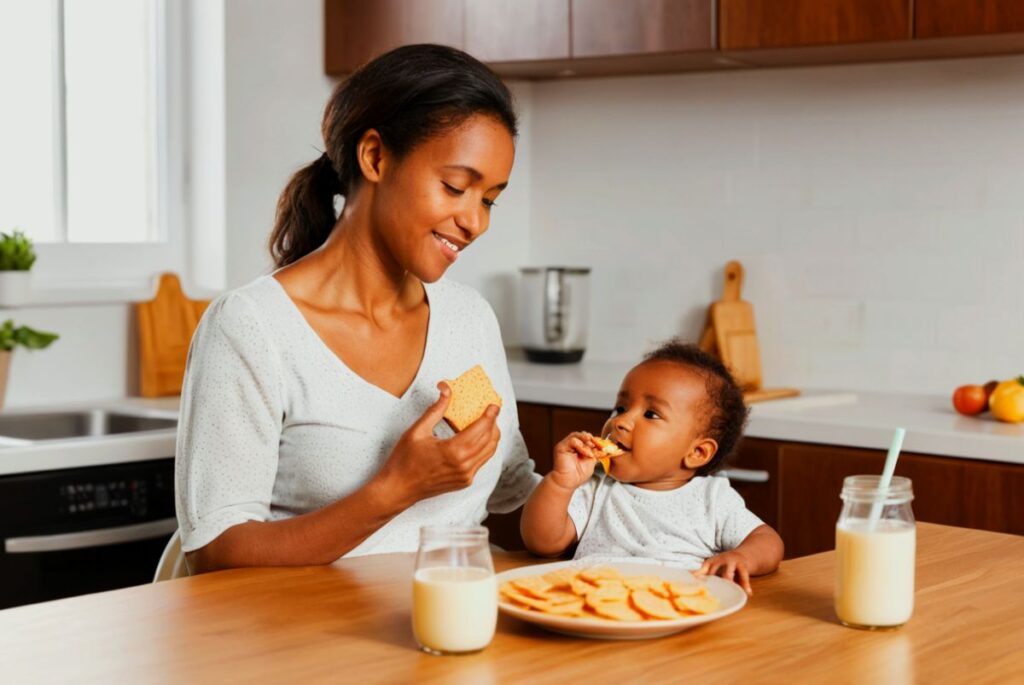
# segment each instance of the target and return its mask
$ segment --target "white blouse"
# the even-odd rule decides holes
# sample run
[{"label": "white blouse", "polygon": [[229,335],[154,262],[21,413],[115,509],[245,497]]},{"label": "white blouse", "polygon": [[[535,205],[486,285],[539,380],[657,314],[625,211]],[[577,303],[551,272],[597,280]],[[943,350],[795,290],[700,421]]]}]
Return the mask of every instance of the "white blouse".
[{"label": "white blouse", "polygon": [[[497,420],[502,436],[495,455],[478,471],[470,487],[419,501],[372,534],[346,556],[416,550],[420,525],[478,525],[489,513],[506,513],[520,507],[540,480],[520,434],[514,394],[497,320],[489,304],[473,289],[444,279],[425,286],[430,312],[423,360],[412,384],[400,398],[367,381],[348,368],[309,325],[280,283],[269,274],[220,296],[206,310],[190,345],[182,391],[176,450],[176,504],[183,551],[201,549],[228,528],[247,521],[279,520],[319,509],[349,495],[364,485],[384,464],[398,439],[438,397],[437,382],[456,377],[476,364],[482,365],[504,402]],[[452,430],[442,421],[433,430],[438,437],[451,437]]]}]

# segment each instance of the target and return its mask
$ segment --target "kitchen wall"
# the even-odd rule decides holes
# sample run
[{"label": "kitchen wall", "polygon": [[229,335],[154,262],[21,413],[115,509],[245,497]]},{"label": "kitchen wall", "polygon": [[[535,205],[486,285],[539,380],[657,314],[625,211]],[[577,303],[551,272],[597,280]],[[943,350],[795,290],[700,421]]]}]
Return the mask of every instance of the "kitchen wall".
[{"label": "kitchen wall", "polygon": [[[721,266],[734,257],[747,266],[746,294],[756,307],[766,380],[772,384],[946,393],[956,384],[1018,373],[1024,338],[1024,312],[1018,276],[1024,264],[1024,57],[524,83],[512,83],[523,121],[516,166],[485,239],[467,251],[449,273],[481,290],[496,307],[507,343],[516,344],[515,285],[519,265],[568,262],[594,266],[590,359],[633,360],[656,341],[672,335],[698,336],[707,303],[719,295]],[[192,65],[191,146],[194,202],[187,226],[196,286],[220,290],[242,284],[271,268],[264,248],[278,194],[292,171],[319,155],[321,111],[333,85],[322,73],[322,0],[192,0],[214,27],[190,38],[202,42],[202,58]],[[22,309],[13,312],[19,321],[64,335],[49,351],[15,353],[6,406],[112,397],[137,391],[133,324],[127,304]]]},{"label": "kitchen wall", "polygon": [[1024,257],[1024,57],[543,82],[534,86],[532,101],[530,255],[532,261],[593,265],[593,322],[588,359],[632,360],[665,336],[699,336],[707,303],[720,294],[722,265],[735,257],[747,267],[746,296],[755,305],[766,381],[770,384],[946,393],[960,383],[1008,377],[1024,369],[1024,298],[1020,298]]}]

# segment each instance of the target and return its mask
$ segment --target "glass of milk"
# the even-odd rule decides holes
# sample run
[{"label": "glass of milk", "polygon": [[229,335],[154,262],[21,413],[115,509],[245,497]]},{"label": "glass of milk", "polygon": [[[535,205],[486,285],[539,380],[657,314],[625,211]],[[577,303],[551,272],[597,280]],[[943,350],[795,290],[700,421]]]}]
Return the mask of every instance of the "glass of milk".
[{"label": "glass of milk", "polygon": [[894,476],[887,492],[878,493],[879,476],[858,475],[845,477],[841,495],[844,505],[836,526],[836,580],[834,602],[836,615],[845,626],[873,630],[898,628],[909,620],[913,611],[916,543],[916,530],[911,504],[913,497],[911,481],[907,478]]},{"label": "glass of milk", "polygon": [[481,526],[465,527],[443,527],[427,526],[422,528],[414,575],[412,621],[415,638],[423,651],[436,655],[469,653],[481,650],[493,640],[497,619],[497,588],[486,527]]}]

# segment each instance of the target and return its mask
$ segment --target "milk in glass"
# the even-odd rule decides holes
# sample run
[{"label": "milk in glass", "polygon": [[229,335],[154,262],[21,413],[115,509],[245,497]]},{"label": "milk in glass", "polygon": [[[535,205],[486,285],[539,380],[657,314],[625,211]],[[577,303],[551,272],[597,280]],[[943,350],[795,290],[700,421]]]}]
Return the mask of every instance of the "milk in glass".
[{"label": "milk in glass", "polygon": [[842,495],[844,506],[836,527],[836,570],[834,604],[836,615],[843,624],[851,627],[869,629],[889,629],[898,627],[909,620],[913,612],[916,547],[916,530],[910,503],[913,498],[910,479],[894,476],[889,488],[884,494],[878,491],[879,476],[852,476],[845,479]]},{"label": "milk in glass", "polygon": [[415,638],[423,651],[434,654],[455,654],[479,651],[492,642],[497,622],[497,588],[486,528],[477,526],[460,528],[428,527],[421,528],[421,538],[413,581],[412,625]]}]

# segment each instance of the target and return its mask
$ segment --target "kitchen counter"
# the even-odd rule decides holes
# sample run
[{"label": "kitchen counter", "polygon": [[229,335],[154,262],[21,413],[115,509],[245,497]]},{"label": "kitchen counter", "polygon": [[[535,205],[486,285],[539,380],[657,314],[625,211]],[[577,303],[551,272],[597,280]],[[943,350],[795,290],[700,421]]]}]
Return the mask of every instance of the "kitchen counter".
[{"label": "kitchen counter", "polygon": [[[887,450],[896,425],[908,429],[903,449],[908,452],[1024,464],[1024,424],[1003,424],[987,416],[978,418],[961,416],[954,411],[948,397],[927,395],[811,390],[798,397],[753,404],[746,434],[751,437]],[[610,410],[622,378],[632,365],[627,363],[584,361],[578,364],[541,365],[510,357],[509,368],[518,401],[600,410]]]},{"label": "kitchen counter", "polygon": [[[173,457],[175,452],[176,429],[166,429],[92,437],[42,441],[26,444],[0,444],[0,476],[78,467],[114,464]],[[143,398],[113,398],[105,400],[29,407],[8,408],[3,411],[4,417],[39,412],[54,412],[99,409],[113,410],[150,417],[178,419],[179,397],[151,399]]]},{"label": "kitchen counter", "polygon": [[[747,606],[732,616],[662,639],[612,642],[558,636],[502,615],[493,644],[478,654],[456,657],[433,657],[416,650],[410,625],[412,554],[386,555],[344,559],[325,567],[239,569],[0,611],[0,656],[7,682],[245,682],[254,681],[472,683],[527,682],[536,684],[662,682],[678,681],[734,683],[769,678],[772,682],[959,683],[1024,682],[1024,662],[1017,645],[1024,630],[1024,596],[1011,569],[1024,566],[1024,537],[921,523],[918,527],[917,584],[914,615],[904,627],[892,632],[859,631],[839,626],[831,610],[835,552],[784,561],[776,574],[753,580],[754,594]],[[538,562],[522,553],[494,555],[499,570]]]},{"label": "kitchen counter", "polygon": [[[1024,424],[1003,424],[987,416],[979,418],[961,416],[952,409],[949,398],[942,396],[864,392],[810,390],[798,397],[753,404],[746,433],[749,437],[886,450],[891,440],[893,428],[899,425],[908,429],[903,449],[908,452],[1024,464]],[[0,447],[0,475],[100,464],[120,463],[174,456],[175,430],[166,430],[89,439]],[[509,369],[518,401],[606,411],[610,409],[622,378],[632,365],[628,363],[585,361],[577,364],[551,365],[529,363],[510,351]],[[180,397],[160,398],[112,398],[106,401],[4,410],[5,414],[87,408],[120,409],[152,416],[177,418]]]}]

